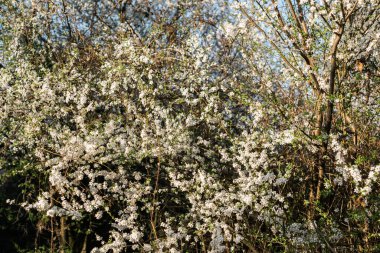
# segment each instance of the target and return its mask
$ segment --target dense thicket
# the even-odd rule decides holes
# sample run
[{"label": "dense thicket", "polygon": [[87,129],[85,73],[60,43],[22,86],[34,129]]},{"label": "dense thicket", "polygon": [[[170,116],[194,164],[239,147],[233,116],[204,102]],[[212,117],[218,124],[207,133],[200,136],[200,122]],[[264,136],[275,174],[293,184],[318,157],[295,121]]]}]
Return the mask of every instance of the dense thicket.
[{"label": "dense thicket", "polygon": [[14,1],[6,0],[0,3],[0,42],[2,58],[0,73],[0,248],[5,252],[290,252],[374,252],[380,250],[380,179],[380,53],[380,2],[376,0],[288,0],[210,1],[172,0],[113,0],[97,1],[51,0]]}]

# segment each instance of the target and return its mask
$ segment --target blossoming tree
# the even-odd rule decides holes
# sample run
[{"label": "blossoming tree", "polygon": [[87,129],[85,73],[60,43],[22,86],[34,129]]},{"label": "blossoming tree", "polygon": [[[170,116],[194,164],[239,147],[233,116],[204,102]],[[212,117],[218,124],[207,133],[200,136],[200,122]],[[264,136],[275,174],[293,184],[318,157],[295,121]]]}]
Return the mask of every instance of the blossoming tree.
[{"label": "blossoming tree", "polygon": [[0,74],[0,158],[1,206],[4,230],[26,231],[24,247],[14,236],[6,235],[17,245],[8,250],[51,252],[254,252],[375,251],[379,249],[379,207],[380,95],[379,77],[380,2],[355,0],[329,1],[299,0],[269,1],[88,1],[3,1],[0,6],[2,68]]}]

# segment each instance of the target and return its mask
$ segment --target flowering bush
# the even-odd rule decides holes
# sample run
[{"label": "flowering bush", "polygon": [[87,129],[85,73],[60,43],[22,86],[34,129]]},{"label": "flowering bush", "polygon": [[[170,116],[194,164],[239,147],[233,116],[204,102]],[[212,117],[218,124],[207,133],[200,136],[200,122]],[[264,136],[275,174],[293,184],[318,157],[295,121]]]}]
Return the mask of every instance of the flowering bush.
[{"label": "flowering bush", "polygon": [[3,227],[8,231],[13,223],[19,224],[14,231],[26,230],[24,249],[11,234],[6,235],[17,246],[3,245],[10,250],[52,252],[256,252],[375,251],[379,249],[379,201],[380,151],[379,50],[379,1],[270,1],[239,1],[228,4],[218,0],[195,3],[191,1],[69,1],[5,1],[0,7],[1,41],[4,67],[0,69],[0,157]]}]

